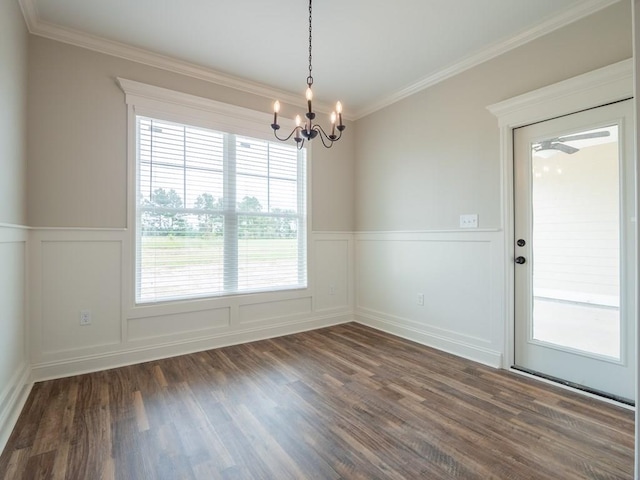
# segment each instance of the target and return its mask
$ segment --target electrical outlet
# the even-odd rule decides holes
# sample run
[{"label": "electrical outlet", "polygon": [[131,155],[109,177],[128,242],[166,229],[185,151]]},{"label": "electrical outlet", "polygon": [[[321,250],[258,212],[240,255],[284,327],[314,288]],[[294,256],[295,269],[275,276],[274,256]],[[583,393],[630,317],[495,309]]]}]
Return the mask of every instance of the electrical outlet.
[{"label": "electrical outlet", "polygon": [[80,325],[83,326],[90,325],[92,322],[92,318],[91,311],[89,310],[81,310],[80,313]]},{"label": "electrical outlet", "polygon": [[420,306],[424,306],[424,294],[422,293],[418,293],[417,296],[417,304]]},{"label": "electrical outlet", "polygon": [[329,287],[329,294],[332,295],[336,295],[337,293],[337,288],[335,284],[330,284]]}]

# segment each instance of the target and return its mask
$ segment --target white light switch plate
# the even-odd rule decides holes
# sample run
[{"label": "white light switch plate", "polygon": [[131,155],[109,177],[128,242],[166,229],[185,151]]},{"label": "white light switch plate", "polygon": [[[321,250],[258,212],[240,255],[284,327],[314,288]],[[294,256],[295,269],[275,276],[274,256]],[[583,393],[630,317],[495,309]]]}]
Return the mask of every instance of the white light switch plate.
[{"label": "white light switch plate", "polygon": [[464,215],[460,215],[460,228],[478,228],[478,215],[476,214],[462,214]]}]

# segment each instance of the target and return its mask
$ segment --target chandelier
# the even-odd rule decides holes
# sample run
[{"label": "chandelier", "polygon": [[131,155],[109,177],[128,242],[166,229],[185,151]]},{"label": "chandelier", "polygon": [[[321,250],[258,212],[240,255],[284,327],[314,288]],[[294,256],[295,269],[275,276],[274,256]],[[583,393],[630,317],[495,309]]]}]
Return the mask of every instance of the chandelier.
[{"label": "chandelier", "polygon": [[309,74],[306,81],[307,85],[306,93],[307,107],[306,119],[303,126],[300,115],[296,115],[295,121],[296,125],[287,137],[281,138],[277,132],[280,128],[278,121],[278,116],[280,109],[280,102],[276,100],[274,104],[274,119],[271,126],[277,139],[281,141],[287,141],[293,137],[299,150],[303,147],[305,140],[310,141],[319,136],[323,144],[327,148],[331,148],[334,142],[338,141],[346,127],[343,123],[342,118],[342,104],[338,100],[335,110],[331,114],[331,129],[329,134],[318,124],[313,123],[316,116],[312,104],[313,94],[311,88],[313,84],[312,69],[312,0],[309,0],[309,64],[308,68]]}]

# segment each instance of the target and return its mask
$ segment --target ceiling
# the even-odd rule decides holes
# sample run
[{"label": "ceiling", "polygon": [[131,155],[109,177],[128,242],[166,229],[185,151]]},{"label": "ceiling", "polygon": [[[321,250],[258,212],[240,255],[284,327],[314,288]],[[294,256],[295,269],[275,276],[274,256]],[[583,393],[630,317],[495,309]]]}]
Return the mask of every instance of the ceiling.
[{"label": "ceiling", "polygon": [[[347,118],[359,118],[408,95],[612,4],[619,0],[316,0],[313,5],[313,69],[315,98],[326,103],[342,100]],[[31,33],[55,39],[175,71],[272,98],[299,104],[302,99],[308,70],[308,0],[180,0],[19,0]]]}]

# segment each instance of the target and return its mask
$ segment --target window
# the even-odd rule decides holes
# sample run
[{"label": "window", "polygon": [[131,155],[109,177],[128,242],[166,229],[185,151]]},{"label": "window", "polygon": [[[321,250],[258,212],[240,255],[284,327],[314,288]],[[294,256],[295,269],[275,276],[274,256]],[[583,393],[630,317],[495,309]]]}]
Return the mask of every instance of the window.
[{"label": "window", "polygon": [[135,113],[136,171],[135,175],[136,263],[136,303],[144,303],[250,292],[303,288],[307,286],[306,243],[306,152],[288,144],[276,143],[231,132],[218,131]]}]

